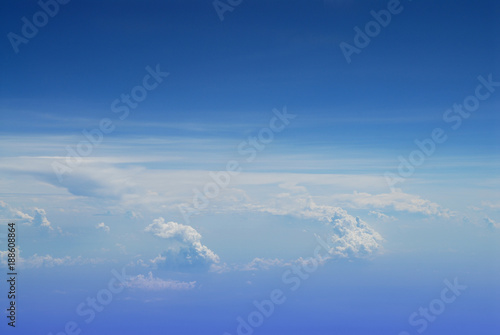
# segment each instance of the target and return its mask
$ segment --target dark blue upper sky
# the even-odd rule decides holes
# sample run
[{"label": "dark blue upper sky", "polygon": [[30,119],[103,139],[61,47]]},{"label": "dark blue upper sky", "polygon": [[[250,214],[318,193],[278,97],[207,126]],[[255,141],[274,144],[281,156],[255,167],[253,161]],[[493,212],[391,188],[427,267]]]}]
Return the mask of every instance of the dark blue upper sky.
[{"label": "dark blue upper sky", "polygon": [[[158,64],[171,74],[158,90],[152,92],[131,115],[128,121],[221,123],[228,124],[253,124],[266,121],[271,109],[286,105],[301,116],[303,126],[308,125],[316,131],[304,131],[310,136],[359,131],[380,138],[391,132],[405,132],[406,125],[417,131],[412,136],[426,133],[432,125],[439,125],[444,110],[473,92],[479,75],[499,77],[499,4],[494,1],[402,1],[403,12],[393,16],[390,24],[347,64],[338,44],[343,41],[353,44],[355,26],[363,27],[372,18],[369,11],[385,9],[388,1],[244,1],[220,21],[211,1],[72,1],[60,8],[59,13],[27,44],[19,45],[19,54],[15,54],[6,35],[10,32],[20,33],[23,15],[29,18],[41,8],[33,1],[8,1],[1,4],[1,29],[4,36],[0,45],[3,57],[0,102],[3,132],[75,132],[70,123],[65,126],[63,122],[81,118],[98,120],[110,116],[110,103],[142,81],[146,66]],[[472,128],[493,127],[497,118],[493,108],[499,105],[496,97],[486,102],[470,124]],[[52,127],[56,118],[62,127]]]}]

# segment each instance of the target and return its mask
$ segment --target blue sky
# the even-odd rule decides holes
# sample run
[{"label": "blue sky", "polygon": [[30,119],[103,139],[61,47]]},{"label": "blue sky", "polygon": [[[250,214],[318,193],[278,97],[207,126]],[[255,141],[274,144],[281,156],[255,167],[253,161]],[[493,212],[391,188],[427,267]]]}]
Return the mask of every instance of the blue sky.
[{"label": "blue sky", "polygon": [[[347,61],[339,44],[356,45],[356,26],[363,30],[374,18],[370,11],[386,11],[394,1],[325,0],[321,1],[221,1],[233,4],[221,21],[212,1],[71,1],[60,7],[28,42],[12,46],[8,34],[23,35],[23,16],[30,22],[42,9],[36,2],[20,1],[1,3],[2,55],[0,89],[0,266],[6,274],[6,223],[16,220],[19,246],[18,319],[15,331],[3,321],[0,327],[7,333],[67,335],[72,321],[83,334],[244,334],[239,317],[257,334],[461,334],[498,332],[498,268],[500,216],[499,143],[500,71],[498,2],[400,0],[398,14]],[[254,302],[268,301],[277,289],[285,299],[257,326],[249,326],[249,318],[256,309]],[[107,291],[113,295],[91,321],[77,309],[88,298],[107,299]],[[456,280],[461,285],[451,304],[443,293]],[[437,309],[445,308],[426,320],[419,308]],[[114,270],[128,275],[110,288]],[[475,106],[459,113],[453,106],[476,102]],[[3,296],[1,309],[9,303]]]}]

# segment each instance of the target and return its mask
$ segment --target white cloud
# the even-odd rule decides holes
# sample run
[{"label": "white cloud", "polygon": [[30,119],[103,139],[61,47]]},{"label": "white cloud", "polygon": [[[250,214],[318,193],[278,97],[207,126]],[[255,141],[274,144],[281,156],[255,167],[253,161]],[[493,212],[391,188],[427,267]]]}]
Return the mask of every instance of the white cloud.
[{"label": "white cloud", "polygon": [[283,267],[291,264],[279,259],[272,259],[258,258],[254,258],[252,261],[237,268],[239,269],[237,270],[246,271],[267,270],[274,267]]},{"label": "white cloud", "polygon": [[40,227],[45,227],[51,230],[53,230],[53,229],[49,220],[47,219],[45,210],[43,209],[35,208],[34,211],[35,211],[35,215],[33,221],[34,225]]},{"label": "white cloud", "polygon": [[34,218],[28,214],[21,211],[0,200],[0,215],[3,219],[16,221],[17,223],[21,223],[30,224],[33,222]]},{"label": "white cloud", "polygon": [[237,265],[232,267],[232,269],[242,271],[251,271],[268,270],[273,268],[282,267],[289,267],[293,265],[302,266],[313,266],[323,264],[327,261],[332,258],[332,255],[323,255],[319,254],[314,257],[303,258],[303,257],[289,261],[285,261],[281,259],[259,258],[255,258],[251,261],[243,265]]},{"label": "white cloud", "polygon": [[343,257],[362,257],[372,254],[380,248],[379,244],[383,239],[378,233],[362,220],[356,217],[351,216],[343,208],[325,205],[317,205],[309,194],[305,193],[303,189],[287,185],[279,185],[283,188],[290,190],[291,192],[283,193],[279,194],[272,200],[268,204],[254,207],[255,209],[277,215],[291,215],[303,219],[312,219],[324,223],[328,228],[328,242],[332,244],[330,253]]},{"label": "white cloud", "polygon": [[209,268],[211,264],[219,263],[219,256],[200,242],[202,237],[193,227],[173,222],[165,222],[163,217],[153,220],[152,224],[145,228],[145,232],[150,232],[159,237],[172,241],[178,241],[177,246],[172,246],[163,252],[156,258],[150,261],[157,265],[172,269],[183,270],[201,268]]},{"label": "white cloud", "polygon": [[96,229],[101,229],[107,233],[111,232],[110,231],[110,227],[104,224],[106,223],[102,222],[97,225],[96,224]]},{"label": "white cloud", "polygon": [[31,225],[33,224],[37,227],[47,228],[45,229],[53,230],[51,223],[47,218],[46,211],[40,208],[33,208],[33,216],[26,213],[18,209],[13,207],[5,202],[0,200],[0,218],[5,221],[14,221],[17,223],[22,223],[27,225]]},{"label": "white cloud", "polygon": [[141,274],[136,276],[131,277],[126,284],[127,287],[132,288],[136,288],[146,290],[152,290],[156,291],[161,290],[189,290],[194,288],[196,283],[195,281],[190,282],[186,282],[171,280],[165,280],[153,276],[152,272],[149,272],[147,276]]},{"label": "white cloud", "polygon": [[431,216],[431,215],[448,218],[454,214],[450,210],[443,208],[438,204],[422,198],[420,196],[404,193],[399,190],[389,193],[376,194],[374,195],[367,193],[359,192],[355,192],[351,194],[340,194],[329,197],[343,206],[359,209],[382,208],[391,208],[396,211],[404,211],[412,213],[418,213]]},{"label": "white cloud", "polygon": [[193,227],[186,225],[181,224],[174,222],[169,222],[165,223],[164,217],[157,218],[159,219],[154,219],[152,224],[145,228],[145,232],[150,232],[157,236],[167,239],[174,238],[186,243],[192,243],[201,240],[201,236]]},{"label": "white cloud", "polygon": [[[330,254],[342,257],[364,257],[372,254],[381,248],[380,244],[383,240],[379,233],[362,220],[349,214],[343,208],[327,205],[317,205],[304,186],[299,186],[292,182],[283,182],[278,186],[286,191],[267,198],[264,204],[244,203],[226,207],[226,211],[255,211],[284,216],[288,215],[305,220],[315,220],[323,224],[327,231],[327,241],[330,245]],[[256,259],[243,267],[249,269],[276,266],[280,263],[278,261]],[[173,235],[174,225],[163,231],[157,231],[158,234],[164,234]],[[189,232],[175,233],[182,237]]]},{"label": "white cloud", "polygon": [[387,215],[381,212],[377,211],[371,211],[370,210],[369,215],[373,215],[373,216],[377,217],[377,219],[384,221],[395,221],[397,220],[395,217]]}]

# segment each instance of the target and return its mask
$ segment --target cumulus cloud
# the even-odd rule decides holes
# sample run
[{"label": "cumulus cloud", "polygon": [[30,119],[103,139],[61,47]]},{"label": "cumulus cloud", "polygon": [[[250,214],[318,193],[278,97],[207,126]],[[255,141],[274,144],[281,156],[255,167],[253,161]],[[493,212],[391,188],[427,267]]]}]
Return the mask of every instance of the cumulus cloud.
[{"label": "cumulus cloud", "polygon": [[167,249],[151,261],[158,266],[179,270],[197,269],[204,268],[208,269],[213,264],[219,263],[220,259],[215,253],[206,246],[201,243],[202,236],[192,227],[174,222],[165,222],[163,217],[153,220],[152,224],[145,228],[145,232],[150,232],[157,236],[170,241],[177,242]]},{"label": "cumulus cloud", "polygon": [[165,239],[174,238],[187,243],[192,243],[201,240],[201,236],[193,227],[186,225],[181,224],[174,222],[165,222],[164,217],[157,218],[159,219],[154,219],[152,224],[145,228],[145,231],[153,233],[155,235]]},{"label": "cumulus cloud", "polygon": [[46,211],[40,208],[33,208],[33,216],[24,212],[19,209],[13,207],[5,202],[0,200],[0,218],[6,221],[14,221],[17,223],[22,223],[28,225],[33,225],[37,227],[45,228],[49,230],[53,230],[51,223],[47,218]]},{"label": "cumulus cloud", "polygon": [[330,236],[327,237],[327,242],[331,244],[329,253],[335,255],[343,257],[362,257],[367,256],[377,251],[380,247],[380,243],[383,239],[378,232],[377,232],[361,219],[357,217],[353,217],[340,207],[326,206],[327,205],[319,206],[312,203],[308,207],[303,209],[301,213],[295,214],[300,217],[309,218],[314,218],[326,224],[330,229]]},{"label": "cumulus cloud", "polygon": [[[318,205],[304,187],[292,182],[284,182],[278,185],[284,191],[269,198],[262,204],[248,203],[230,207],[228,211],[255,211],[284,216],[289,215],[301,219],[318,221],[327,227],[327,241],[333,243],[329,253],[344,257],[364,257],[377,251],[380,247],[380,242],[384,240],[375,230],[362,220],[349,214],[343,208],[327,205]],[[154,231],[157,235],[175,236],[179,239],[187,239],[195,233],[187,228],[180,230],[173,224],[168,227],[163,227],[161,231],[156,227]],[[256,259],[253,264],[248,264],[248,269],[270,265]]]},{"label": "cumulus cloud", "polygon": [[34,225],[40,227],[45,227],[51,230],[53,229],[49,220],[47,219],[45,210],[43,209],[35,208],[34,211],[35,211],[35,215],[33,221]]},{"label": "cumulus cloud", "polygon": [[2,219],[15,221],[19,223],[31,224],[33,222],[34,218],[28,214],[21,211],[21,210],[14,208],[8,204],[3,201],[0,200],[0,214],[2,218]]},{"label": "cumulus cloud", "polygon": [[330,253],[342,257],[362,257],[370,255],[380,248],[380,243],[383,239],[378,232],[377,232],[362,220],[349,214],[343,208],[326,205],[317,205],[309,194],[305,193],[303,189],[281,185],[282,187],[292,191],[279,194],[265,206],[256,207],[261,211],[267,212],[277,215],[291,215],[303,219],[312,219],[324,223],[328,228],[328,243],[331,243]]},{"label": "cumulus cloud", "polygon": [[152,272],[150,272],[145,276],[141,274],[136,276],[132,276],[125,285],[130,288],[134,288],[146,290],[151,290],[155,291],[164,290],[189,290],[195,288],[196,281],[189,282],[185,282],[172,280],[165,280],[153,276]]},{"label": "cumulus cloud", "polygon": [[107,233],[111,232],[110,231],[110,227],[104,224],[106,223],[102,222],[97,225],[96,224],[96,229],[101,229]]}]

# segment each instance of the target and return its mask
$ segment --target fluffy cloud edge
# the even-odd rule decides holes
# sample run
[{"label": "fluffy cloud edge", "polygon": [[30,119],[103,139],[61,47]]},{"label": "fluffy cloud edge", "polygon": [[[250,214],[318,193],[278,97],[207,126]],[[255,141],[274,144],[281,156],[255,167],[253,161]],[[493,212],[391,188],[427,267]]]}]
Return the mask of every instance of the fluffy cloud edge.
[{"label": "fluffy cloud edge", "polygon": [[176,242],[176,246],[171,246],[156,257],[149,261],[159,267],[163,267],[175,270],[203,269],[202,268],[210,269],[211,266],[220,262],[219,256],[206,246],[201,243],[202,236],[193,227],[172,221],[166,222],[162,216],[155,220],[143,230],[149,232],[156,236],[168,241]]}]

